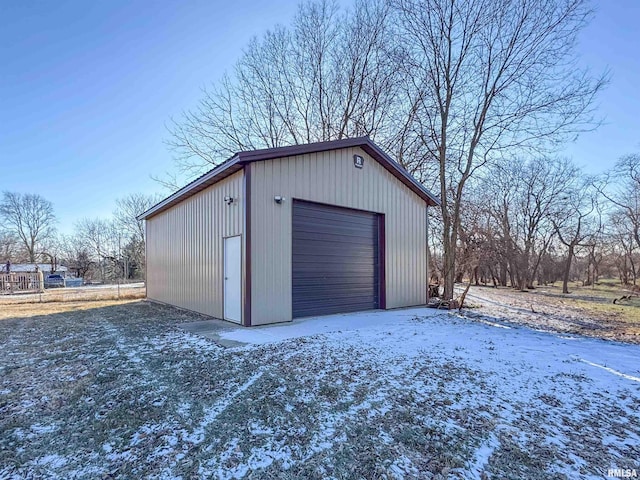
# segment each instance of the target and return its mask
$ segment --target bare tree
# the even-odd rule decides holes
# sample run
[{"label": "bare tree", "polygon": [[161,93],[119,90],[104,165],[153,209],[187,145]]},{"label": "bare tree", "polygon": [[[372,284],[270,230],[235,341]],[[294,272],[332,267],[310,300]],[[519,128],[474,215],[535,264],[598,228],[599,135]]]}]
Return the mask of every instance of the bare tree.
[{"label": "bare tree", "polygon": [[601,266],[605,256],[604,251],[606,247],[606,237],[604,229],[605,229],[601,214],[599,211],[598,216],[597,230],[589,238],[587,244],[587,254],[586,277],[584,283],[585,286],[592,286],[593,289],[599,280]]},{"label": "bare tree", "polygon": [[139,193],[134,193],[116,200],[116,209],[113,214],[116,228],[125,236],[129,237],[133,237],[144,242],[145,238],[145,234],[144,221],[136,218],[141,214],[157,203],[161,199],[155,195],[147,195]]},{"label": "bare tree", "polygon": [[401,45],[404,49],[405,77],[414,93],[413,109],[417,112],[413,128],[426,161],[435,162],[439,176],[443,225],[445,298],[452,298],[456,260],[455,255],[465,188],[470,178],[489,161],[514,149],[535,149],[560,141],[565,135],[593,127],[591,115],[594,96],[605,83],[604,78],[596,79],[576,67],[574,48],[577,35],[592,15],[586,0],[394,0],[400,24]]},{"label": "bare tree", "polygon": [[405,104],[399,88],[400,73],[392,52],[395,48],[393,32],[389,24],[390,6],[383,0],[356,0],[352,10],[341,12],[334,1],[327,0],[300,3],[297,14],[290,27],[277,27],[260,38],[254,38],[238,61],[233,72],[224,76],[220,82],[205,90],[197,108],[187,112],[171,126],[170,146],[175,150],[177,165],[181,173],[193,177],[240,150],[274,147],[367,135],[386,146],[397,137],[398,123],[396,114]]},{"label": "bare tree", "polygon": [[55,224],[56,220],[51,202],[36,194],[23,194],[4,191],[0,206],[0,215],[7,230],[18,238],[26,250],[30,262],[35,263],[39,252],[39,243],[53,237],[55,230]]},{"label": "bare tree", "polygon": [[532,287],[542,261],[549,249],[556,234],[552,219],[568,196],[574,181],[579,171],[569,160],[557,158],[540,158],[526,161],[511,159],[490,165],[483,174],[479,190],[485,193],[483,201],[489,214],[493,219],[495,234],[500,282],[503,286],[509,283],[514,287],[524,290]]},{"label": "bare tree", "polygon": [[83,238],[76,234],[73,235],[61,235],[58,239],[56,246],[57,256],[63,264],[79,278],[87,278],[91,269],[98,263],[92,257],[89,249]]},{"label": "bare tree", "polygon": [[114,275],[114,269],[117,265],[119,254],[119,237],[113,221],[100,219],[99,218],[93,219],[86,218],[79,221],[75,227],[78,240],[85,245],[93,261],[97,264],[100,272],[101,281],[108,279]]},{"label": "bare tree", "polygon": [[574,177],[575,181],[572,189],[562,197],[563,201],[558,205],[556,210],[550,217],[559,240],[567,249],[567,253],[563,275],[563,293],[569,294],[568,285],[570,278],[572,262],[576,252],[576,248],[581,246],[588,247],[588,240],[593,240],[601,226],[596,214],[598,205],[597,191],[592,183],[592,179],[587,177],[579,178]]},{"label": "bare tree", "polygon": [[116,209],[114,212],[114,219],[115,227],[121,235],[124,245],[121,251],[126,253],[126,262],[135,268],[137,274],[144,274],[145,268],[145,232],[144,221],[137,219],[138,215],[147,210],[160,200],[157,196],[134,193],[120,199],[116,200]]},{"label": "bare tree", "polygon": [[8,261],[13,261],[17,253],[18,245],[18,239],[12,233],[0,230],[0,268]]},{"label": "bare tree", "polygon": [[173,146],[180,172],[192,177],[240,150],[288,145],[363,135],[369,135],[421,181],[440,185],[445,298],[452,298],[461,217],[467,184],[479,170],[498,158],[528,151],[546,151],[569,136],[594,127],[591,110],[594,97],[605,83],[605,78],[593,78],[588,71],[577,68],[574,45],[578,34],[592,16],[587,0],[357,0],[352,11],[341,12],[331,0],[318,0],[301,4],[291,27],[278,27],[250,43],[233,71],[205,92],[197,108],[184,114],[171,128]]},{"label": "bare tree", "polygon": [[635,242],[637,247],[640,248],[640,154],[633,154],[622,157],[615,165],[611,172],[607,173],[605,185],[599,189],[604,197],[610,201],[613,206],[613,213],[615,217],[622,221]]},{"label": "bare tree", "polygon": [[[621,223],[613,223],[615,227],[611,233],[612,244],[611,248],[620,281],[622,285],[637,284],[638,268],[638,248],[633,235],[624,225],[623,220]],[[615,222],[616,218],[620,222],[620,218],[614,215],[610,218]]]}]

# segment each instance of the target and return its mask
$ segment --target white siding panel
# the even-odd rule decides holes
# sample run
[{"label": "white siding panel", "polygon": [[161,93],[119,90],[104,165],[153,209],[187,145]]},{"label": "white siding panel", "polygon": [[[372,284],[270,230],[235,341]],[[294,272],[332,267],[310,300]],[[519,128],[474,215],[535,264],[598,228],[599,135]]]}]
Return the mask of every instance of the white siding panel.
[{"label": "white siding panel", "polygon": [[[239,171],[165,211],[148,219],[146,223],[147,235],[147,296],[152,299],[219,318],[223,317],[223,237],[243,234],[244,209],[243,186],[243,171]],[[229,206],[224,203],[224,196],[232,196],[237,200]]]},{"label": "white siding panel", "polygon": [[[257,162],[252,165],[251,185],[252,213],[252,324],[257,325],[292,320],[292,198],[330,204],[385,214],[386,228],[386,308],[424,304],[426,300],[426,241],[425,202],[368,155],[361,148],[348,148],[331,151]],[[364,156],[365,162],[364,169],[356,169],[353,164],[353,154]],[[274,202],[274,195],[283,195],[286,199],[280,206]]]}]

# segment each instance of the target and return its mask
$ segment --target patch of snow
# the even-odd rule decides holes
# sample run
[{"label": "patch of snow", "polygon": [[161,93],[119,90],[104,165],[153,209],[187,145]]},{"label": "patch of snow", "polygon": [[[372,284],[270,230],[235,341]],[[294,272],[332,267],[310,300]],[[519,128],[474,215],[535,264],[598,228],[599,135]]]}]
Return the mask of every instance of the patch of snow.
[{"label": "patch of snow", "polygon": [[223,398],[211,407],[205,410],[205,414],[197,427],[193,429],[190,433],[183,434],[183,441],[194,444],[201,444],[205,437],[205,430],[209,425],[215,421],[218,416],[232,404],[236,397],[245,391],[259,379],[262,375],[262,371],[258,371],[250,377],[237,389],[231,394]]},{"label": "patch of snow", "polygon": [[138,460],[136,455],[130,450],[126,450],[124,451],[112,452],[106,455],[107,460],[111,462],[121,462],[119,461],[130,463]]},{"label": "patch of snow", "polygon": [[380,429],[378,434],[380,439],[384,444],[390,445],[394,442],[393,437],[392,437],[386,432],[384,430]]},{"label": "patch of snow", "polygon": [[615,375],[617,375],[623,378],[637,382],[640,382],[640,377],[637,377],[623,373],[612,368],[589,361],[582,358],[577,357],[576,360],[577,360],[594,367],[600,368]]},{"label": "patch of snow", "polygon": [[[427,465],[450,460],[459,467],[448,471],[454,478],[484,478],[490,469],[505,474],[497,459],[520,449],[539,461],[538,445],[549,456],[548,477],[563,475],[572,480],[582,478],[610,458],[630,458],[640,445],[638,366],[640,346],[539,332],[518,326],[506,328],[489,317],[466,317],[443,311],[416,308],[306,319],[289,324],[226,332],[258,346],[223,349],[208,340],[170,326],[146,331],[143,342],[115,320],[95,331],[110,337],[94,358],[66,369],[64,361],[45,364],[57,387],[67,375],[87,367],[96,375],[94,387],[79,401],[88,418],[52,425],[58,418],[41,408],[19,410],[30,401],[51,402],[60,398],[57,390],[36,389],[37,381],[22,385],[15,376],[17,396],[9,405],[9,414],[28,419],[7,428],[4,439],[14,453],[38,460],[18,472],[23,478],[36,477],[45,468],[57,469],[49,475],[61,478],[99,478],[113,475],[122,464],[135,467],[132,477],[177,479],[183,465],[195,465],[201,478],[263,477],[297,466],[312,476],[339,478],[346,476],[339,464],[346,458],[356,463],[348,449],[337,448],[347,441],[352,448],[366,434],[372,445],[364,454],[366,462],[377,461],[394,478],[424,477]],[[107,432],[109,443],[76,442],[70,447],[55,444],[45,435],[58,429],[85,436],[95,411],[127,419],[136,408],[144,421],[117,425],[119,431]],[[109,421],[99,427],[113,429]],[[43,450],[51,456],[38,457]]]},{"label": "patch of snow", "polygon": [[181,402],[176,409],[176,413],[181,416],[185,417],[185,416],[189,415],[190,410],[191,408],[191,404],[187,402]]},{"label": "patch of snow", "polygon": [[33,424],[35,425],[31,425],[30,430],[35,434],[44,434],[51,433],[57,430],[58,428],[57,426],[53,425],[47,425]]},{"label": "patch of snow", "polygon": [[68,463],[68,459],[62,456],[55,454],[50,454],[38,458],[33,461],[33,464],[37,465],[44,466],[55,469],[62,467]]},{"label": "patch of snow", "polygon": [[389,469],[394,479],[404,479],[408,476],[410,478],[417,478],[420,473],[419,471],[408,457],[403,455],[398,458],[390,465]]},{"label": "patch of snow", "polygon": [[445,315],[446,312],[433,309],[419,309],[413,308],[400,310],[364,312],[317,317],[312,317],[295,320],[286,324],[279,324],[261,327],[245,328],[238,328],[221,331],[219,334],[222,339],[251,344],[267,344],[297,338],[321,334],[336,332],[342,333],[382,326],[391,327],[395,330],[400,328],[418,315],[433,317]]},{"label": "patch of snow", "polygon": [[504,324],[498,323],[494,321],[490,321],[486,319],[480,318],[476,319],[481,323],[494,327],[499,328],[510,330],[513,327],[508,326]]},{"label": "patch of snow", "polygon": [[472,460],[470,463],[469,478],[472,478],[480,480],[482,479],[482,473],[489,462],[491,456],[500,443],[492,431],[489,436],[478,448],[475,452]]},{"label": "patch of snow", "polygon": [[251,422],[248,427],[249,433],[253,435],[273,435],[274,431],[273,429],[258,422]]},{"label": "patch of snow", "polygon": [[29,409],[36,405],[36,402],[33,400],[29,399],[27,400],[22,400],[20,403],[20,407],[23,409]]}]

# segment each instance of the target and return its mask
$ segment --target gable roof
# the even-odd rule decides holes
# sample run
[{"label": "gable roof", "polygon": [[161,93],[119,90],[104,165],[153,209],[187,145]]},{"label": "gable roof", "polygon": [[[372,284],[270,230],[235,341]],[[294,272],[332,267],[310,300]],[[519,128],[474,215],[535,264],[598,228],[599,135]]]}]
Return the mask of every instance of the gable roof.
[{"label": "gable roof", "polygon": [[232,157],[196,179],[161,201],[137,217],[139,219],[147,219],[163,211],[168,209],[187,198],[240,170],[247,164],[254,162],[306,154],[353,147],[360,147],[429,205],[435,206],[440,204],[440,200],[421,184],[398,163],[381,150],[369,137],[359,137],[339,140],[248,151],[238,152]]}]

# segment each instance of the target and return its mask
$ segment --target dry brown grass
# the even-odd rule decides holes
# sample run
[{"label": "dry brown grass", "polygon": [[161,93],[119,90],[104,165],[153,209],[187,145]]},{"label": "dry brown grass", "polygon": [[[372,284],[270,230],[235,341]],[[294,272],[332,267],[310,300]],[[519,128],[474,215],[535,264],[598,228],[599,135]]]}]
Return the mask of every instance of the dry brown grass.
[{"label": "dry brown grass", "polygon": [[11,318],[23,318],[80,311],[136,303],[141,301],[138,299],[123,299],[119,300],[63,301],[54,301],[39,303],[19,303],[3,305],[0,309],[0,320]]},{"label": "dry brown grass", "polygon": [[8,305],[13,305],[26,304],[24,305],[58,302],[94,302],[116,300],[132,300],[145,298],[146,294],[146,289],[142,286],[123,286],[118,290],[117,285],[97,288],[93,287],[50,289],[41,294],[28,294],[6,295],[0,296],[0,308],[4,308]]},{"label": "dry brown grass", "polygon": [[129,286],[121,287],[119,293],[117,286],[95,288],[94,287],[50,289],[41,294],[0,295],[0,320],[11,318],[22,318],[94,309],[138,302],[146,296],[146,288],[138,286]]},{"label": "dry brown grass", "polygon": [[[35,316],[0,321],[0,479],[252,478],[257,479],[340,478],[398,478],[435,479],[490,478],[565,479],[602,478],[606,468],[616,465],[639,469],[638,456],[640,393],[636,382],[571,358],[585,347],[548,335],[492,327],[445,314],[387,324],[241,348],[224,348],[180,328],[183,323],[201,320],[199,315],[148,302],[54,302],[41,305],[10,305],[3,308]],[[638,347],[598,343],[598,358],[613,360],[612,368],[630,364],[624,372],[636,376],[632,361],[621,360],[634,355]],[[56,309],[88,309],[51,313]]]},{"label": "dry brown grass", "polygon": [[523,292],[508,288],[473,287],[471,291],[473,298],[470,303],[478,303],[483,313],[499,316],[518,323],[523,323],[536,328],[543,328],[595,337],[634,343],[640,343],[640,297],[634,296],[630,299],[614,304],[613,300],[630,294],[631,290],[612,280],[605,280],[596,285],[584,287],[578,284],[569,285],[570,294],[563,294],[560,285],[540,286],[534,290]]}]

